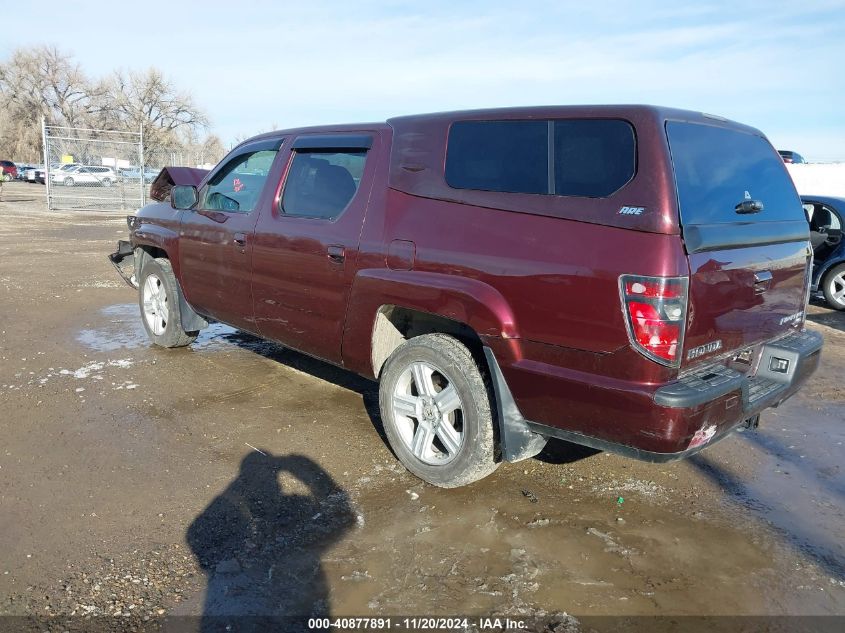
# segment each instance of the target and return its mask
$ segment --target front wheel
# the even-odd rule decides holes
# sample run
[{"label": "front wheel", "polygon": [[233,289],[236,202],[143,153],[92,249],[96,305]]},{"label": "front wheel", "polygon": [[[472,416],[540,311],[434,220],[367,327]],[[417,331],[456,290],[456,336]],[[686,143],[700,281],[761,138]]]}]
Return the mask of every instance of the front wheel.
[{"label": "front wheel", "polygon": [[431,484],[446,488],[462,486],[483,478],[497,469],[492,409],[490,393],[479,368],[467,347],[453,337],[442,334],[429,334],[413,338],[401,345],[386,362],[381,375],[379,390],[380,409],[387,438],[396,455],[409,471]]},{"label": "front wheel", "polygon": [[105,187],[110,187],[112,183],[110,179],[108,178],[104,178],[102,181],[102,186]]},{"label": "front wheel", "polygon": [[825,298],[830,306],[838,310],[845,310],[845,264],[841,264],[831,269],[825,276],[822,287]]},{"label": "front wheel", "polygon": [[139,304],[144,326],[150,339],[154,344],[168,348],[187,346],[196,339],[198,332],[185,332],[182,327],[178,296],[178,285],[169,260],[165,258],[147,259],[143,267],[139,281]]},{"label": "front wheel", "polygon": [[71,187],[73,187],[75,183],[73,179],[74,178],[65,178],[63,182],[64,186]]}]

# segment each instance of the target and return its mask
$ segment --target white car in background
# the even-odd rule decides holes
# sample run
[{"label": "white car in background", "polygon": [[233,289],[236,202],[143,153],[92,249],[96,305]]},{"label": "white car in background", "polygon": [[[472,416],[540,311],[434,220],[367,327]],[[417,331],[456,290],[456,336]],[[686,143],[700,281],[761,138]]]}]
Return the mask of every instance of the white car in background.
[{"label": "white car in background", "polygon": [[38,165],[36,166],[30,166],[24,171],[22,179],[26,182],[44,184],[45,179],[44,175],[45,171],[43,166]]},{"label": "white car in background", "polygon": [[110,167],[98,166],[74,165],[64,165],[59,170],[52,173],[51,177],[53,185],[76,186],[98,186],[109,187],[118,180],[116,174]]}]

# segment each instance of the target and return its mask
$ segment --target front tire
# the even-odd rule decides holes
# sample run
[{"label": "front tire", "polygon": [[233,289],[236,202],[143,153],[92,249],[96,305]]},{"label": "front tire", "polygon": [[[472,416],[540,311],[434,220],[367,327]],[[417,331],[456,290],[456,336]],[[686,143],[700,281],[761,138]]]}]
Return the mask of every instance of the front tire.
[{"label": "front tire", "polygon": [[73,187],[75,183],[73,179],[74,178],[65,178],[63,182],[64,186],[69,187]]},{"label": "front tire", "polygon": [[179,304],[178,285],[169,260],[165,258],[147,259],[143,267],[139,281],[139,304],[143,324],[151,341],[155,344],[166,348],[185,347],[197,339],[198,331],[186,332],[182,329]]},{"label": "front tire", "polygon": [[830,306],[837,310],[845,310],[845,264],[839,264],[825,274],[822,286],[823,292],[826,300]]},{"label": "front tire", "polygon": [[434,485],[445,488],[459,487],[484,478],[497,468],[492,408],[490,394],[481,372],[470,351],[459,340],[444,334],[430,334],[412,338],[396,349],[386,362],[382,371],[379,389],[380,408],[385,432],[393,451],[406,468],[418,477]]}]

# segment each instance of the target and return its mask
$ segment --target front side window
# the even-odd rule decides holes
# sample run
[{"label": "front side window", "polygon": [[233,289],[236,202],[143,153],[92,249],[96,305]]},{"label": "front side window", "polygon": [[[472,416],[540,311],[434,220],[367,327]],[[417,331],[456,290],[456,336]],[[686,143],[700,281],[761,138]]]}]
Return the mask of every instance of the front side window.
[{"label": "front side window", "polygon": [[325,219],[336,219],[353,199],[362,178],[366,157],[366,151],[356,150],[345,151],[296,151],[287,177],[281,202],[281,210],[285,215]]},{"label": "front side window", "polygon": [[203,209],[245,213],[251,212],[255,207],[262,191],[277,150],[262,150],[237,156],[228,162],[201,191],[199,208]]},{"label": "front side window", "polygon": [[636,143],[633,128],[628,122],[616,119],[563,119],[549,120],[459,121],[450,126],[445,172],[445,180],[452,188],[502,192],[566,196],[605,197],[620,189],[633,177],[636,167]]}]

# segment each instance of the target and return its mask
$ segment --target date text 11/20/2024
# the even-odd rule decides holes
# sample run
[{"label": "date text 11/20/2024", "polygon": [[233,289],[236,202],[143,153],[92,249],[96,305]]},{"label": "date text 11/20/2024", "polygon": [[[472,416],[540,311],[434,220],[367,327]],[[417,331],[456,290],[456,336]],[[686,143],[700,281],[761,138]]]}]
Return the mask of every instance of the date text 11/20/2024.
[{"label": "date text 11/20/2024", "polygon": [[478,618],[454,617],[392,617],[386,618],[350,617],[340,618],[312,618],[308,620],[308,629],[313,631],[324,630],[393,630],[404,631],[449,630],[462,631],[475,629],[481,631],[525,630],[526,624],[523,620],[504,617],[482,617]]}]

